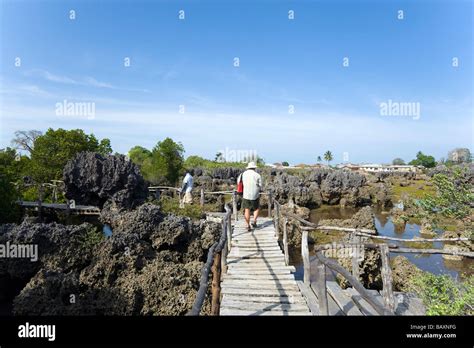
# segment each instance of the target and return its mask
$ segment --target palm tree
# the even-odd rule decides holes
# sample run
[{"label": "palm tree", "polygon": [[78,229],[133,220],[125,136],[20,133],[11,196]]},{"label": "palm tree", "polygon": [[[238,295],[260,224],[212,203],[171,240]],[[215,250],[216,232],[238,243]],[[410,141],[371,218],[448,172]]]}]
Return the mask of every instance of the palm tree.
[{"label": "palm tree", "polygon": [[332,153],[328,150],[324,155],[324,158],[328,163],[329,166],[330,161],[334,160],[333,159]]},{"label": "palm tree", "polygon": [[224,162],[224,158],[222,153],[220,152],[218,152],[217,154],[216,152],[215,159],[214,161],[217,162]]},{"label": "palm tree", "polygon": [[317,162],[320,163],[322,161],[321,156],[318,156],[317,158]]}]

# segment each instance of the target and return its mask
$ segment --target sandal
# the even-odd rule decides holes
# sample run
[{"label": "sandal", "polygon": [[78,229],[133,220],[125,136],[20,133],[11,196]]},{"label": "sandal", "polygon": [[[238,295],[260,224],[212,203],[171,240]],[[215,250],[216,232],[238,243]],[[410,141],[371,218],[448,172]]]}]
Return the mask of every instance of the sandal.
[{"label": "sandal", "polygon": [[258,223],[254,222],[252,223],[252,227],[257,228],[257,224]]}]

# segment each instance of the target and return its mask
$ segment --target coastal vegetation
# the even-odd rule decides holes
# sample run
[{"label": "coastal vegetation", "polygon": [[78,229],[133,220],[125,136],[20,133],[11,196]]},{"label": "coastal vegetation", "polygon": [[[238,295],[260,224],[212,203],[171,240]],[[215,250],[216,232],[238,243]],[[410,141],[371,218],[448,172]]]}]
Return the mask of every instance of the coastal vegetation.
[{"label": "coastal vegetation", "polygon": [[327,162],[329,166],[329,163],[333,160],[333,156],[331,152],[332,151],[327,150],[329,151],[326,151],[324,155],[324,158]]},{"label": "coastal vegetation", "polygon": [[471,275],[462,281],[454,279],[447,275],[435,275],[424,271],[422,274],[412,279],[411,289],[420,296],[426,308],[426,315],[474,315],[474,276]]},{"label": "coastal vegetation", "polygon": [[436,161],[434,157],[430,155],[425,155],[420,150],[417,154],[415,159],[409,162],[410,165],[421,166],[425,167],[426,168],[432,168],[436,166]]},{"label": "coastal vegetation", "polygon": [[135,146],[129,151],[128,155],[132,162],[138,165],[142,174],[146,180],[153,184],[160,185],[168,184],[173,185],[177,184],[178,177],[180,176],[184,166],[184,146],[180,143],[175,142],[171,138],[167,138],[162,141],[158,141],[156,145],[151,151],[140,146]]}]

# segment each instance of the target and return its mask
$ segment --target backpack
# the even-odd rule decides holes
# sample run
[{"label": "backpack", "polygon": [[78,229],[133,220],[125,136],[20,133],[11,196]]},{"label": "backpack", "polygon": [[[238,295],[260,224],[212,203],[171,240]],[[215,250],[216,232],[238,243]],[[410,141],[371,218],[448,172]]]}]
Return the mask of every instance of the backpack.
[{"label": "backpack", "polygon": [[243,194],[243,187],[242,174],[240,174],[237,180],[237,194]]}]

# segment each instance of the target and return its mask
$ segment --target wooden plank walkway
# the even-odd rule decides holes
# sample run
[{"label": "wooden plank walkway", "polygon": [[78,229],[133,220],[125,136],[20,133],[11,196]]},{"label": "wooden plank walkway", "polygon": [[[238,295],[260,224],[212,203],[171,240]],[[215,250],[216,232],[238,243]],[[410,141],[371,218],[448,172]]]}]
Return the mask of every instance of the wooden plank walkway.
[{"label": "wooden plank walkway", "polygon": [[267,218],[259,218],[258,222],[259,226],[250,233],[246,229],[242,216],[240,221],[235,222],[232,234],[231,249],[227,257],[228,269],[221,282],[222,298],[219,315],[311,315],[308,305],[301,293],[293,274],[295,267],[285,265],[284,255],[279,245],[272,220]]},{"label": "wooden plank walkway", "polygon": [[[87,215],[100,215],[100,208],[93,206],[77,205],[73,208],[69,208],[70,214]],[[44,201],[41,205],[42,209],[48,209],[66,211],[68,210],[67,204],[63,203],[44,203]],[[37,201],[19,201],[16,203],[23,207],[28,209],[39,210],[39,205]]]}]

